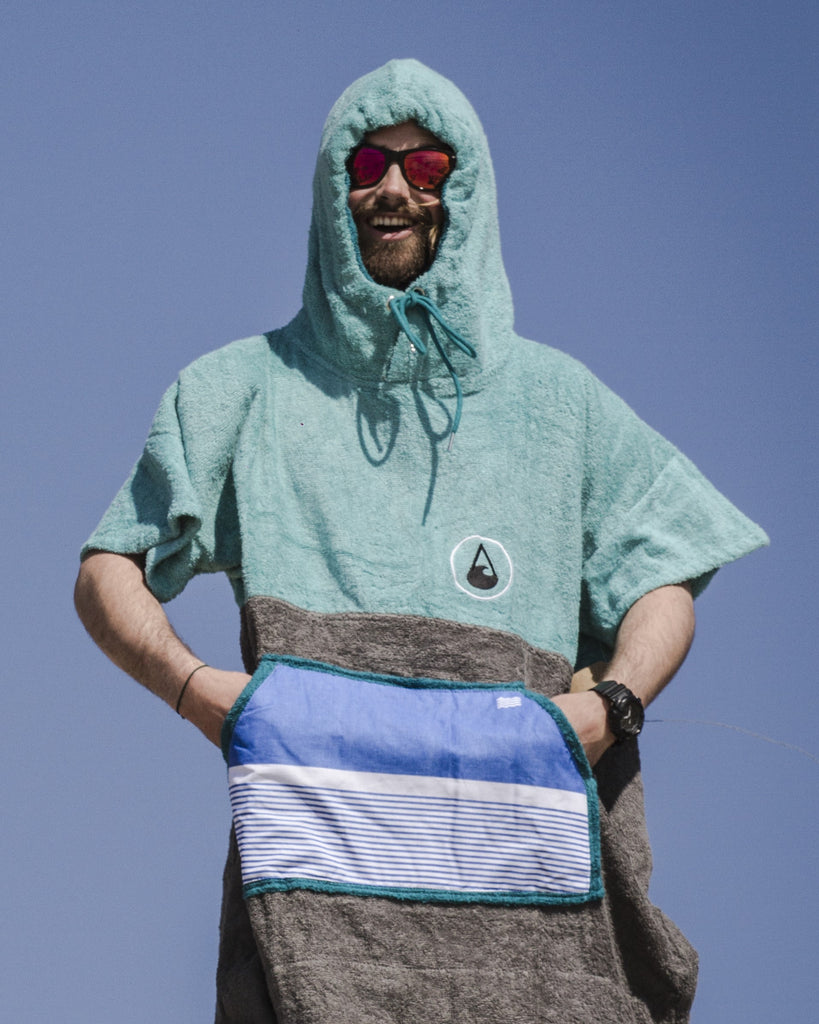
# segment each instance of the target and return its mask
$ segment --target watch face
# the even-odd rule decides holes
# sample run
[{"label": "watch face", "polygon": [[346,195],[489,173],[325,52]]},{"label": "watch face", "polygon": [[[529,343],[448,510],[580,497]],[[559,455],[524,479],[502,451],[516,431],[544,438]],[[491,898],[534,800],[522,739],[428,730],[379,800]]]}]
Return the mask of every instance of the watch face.
[{"label": "watch face", "polygon": [[640,730],[642,723],[642,715],[639,708],[630,700],[620,708],[620,723],[623,730],[631,735],[636,735]]},{"label": "watch face", "polygon": [[595,687],[609,702],[610,706],[609,718],[611,730],[619,740],[637,736],[641,731],[644,720],[644,710],[641,702],[628,688],[614,681],[607,681]]}]

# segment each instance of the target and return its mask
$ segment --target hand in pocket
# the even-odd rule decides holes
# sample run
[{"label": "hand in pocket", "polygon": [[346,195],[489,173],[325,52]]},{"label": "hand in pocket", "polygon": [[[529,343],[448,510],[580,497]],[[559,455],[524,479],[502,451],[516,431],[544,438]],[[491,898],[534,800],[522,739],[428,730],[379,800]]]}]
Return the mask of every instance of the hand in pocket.
[{"label": "hand in pocket", "polygon": [[179,710],[182,715],[198,728],[215,745],[220,746],[222,726],[227,715],[251,678],[247,673],[222,670],[207,666],[196,671],[191,678],[183,697]]}]

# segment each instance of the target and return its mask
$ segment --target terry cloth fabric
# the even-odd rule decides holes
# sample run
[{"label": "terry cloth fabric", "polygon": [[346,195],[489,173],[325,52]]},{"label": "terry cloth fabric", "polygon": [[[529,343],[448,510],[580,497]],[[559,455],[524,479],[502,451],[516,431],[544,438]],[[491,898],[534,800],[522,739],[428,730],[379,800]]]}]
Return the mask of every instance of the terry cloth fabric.
[{"label": "terry cloth fabric", "polygon": [[[574,359],[514,334],[512,303],[501,259],[491,161],[481,127],[469,103],[451,83],[414,61],[393,61],[352,85],[331,110],[318,152],[303,308],[285,328],[235,343],[195,361],[165,394],[140,460],[84,549],[145,554],[147,583],[160,600],[170,600],[199,572],[226,572],[242,610],[243,646],[250,672],[266,652],[321,661],[352,671],[471,683],[516,683],[547,698],[568,689],[573,667],[607,656],[625,611],[648,590],[691,579],[698,594],[718,567],[766,543],[765,535],[707,482],[692,464]],[[696,957],[679,932],[647,899],[650,853],[645,835],[636,745],[612,749],[597,765],[604,899],[577,906],[510,906],[399,900],[388,896],[300,890],[256,892],[242,904],[242,882],[235,845],[226,868],[217,1020],[311,1022],[556,1021],[679,1022],[687,1019],[696,977]],[[346,156],[367,131],[413,118],[457,152],[457,167],[443,188],[446,224],[432,267],[414,282],[476,354],[443,343],[463,393],[462,419],[453,448],[447,451],[456,404],[456,383],[430,334],[430,320],[407,303],[407,315],[427,351],[413,347],[389,307],[392,290],[373,282],[362,266],[347,200]],[[335,727],[317,708],[315,734],[329,744]]]},{"label": "terry cloth fabric", "polygon": [[[304,660],[266,656],[224,725],[224,745],[246,897],[267,891],[302,889],[413,899],[516,904],[580,903],[601,897],[596,787],[582,747],[557,706],[519,686],[495,686],[359,673]],[[316,714],[333,723],[332,732],[316,732]]]}]

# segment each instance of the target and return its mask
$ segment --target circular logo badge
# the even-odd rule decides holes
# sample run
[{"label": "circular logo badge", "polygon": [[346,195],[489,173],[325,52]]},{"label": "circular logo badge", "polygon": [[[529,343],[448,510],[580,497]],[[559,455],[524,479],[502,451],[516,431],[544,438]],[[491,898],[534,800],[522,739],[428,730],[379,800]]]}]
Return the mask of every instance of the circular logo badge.
[{"label": "circular logo badge", "polygon": [[453,549],[450,560],[453,575],[456,586],[470,596],[480,600],[491,600],[499,597],[508,590],[512,582],[513,570],[511,559],[502,544],[495,540],[477,535],[473,535],[464,539]]}]

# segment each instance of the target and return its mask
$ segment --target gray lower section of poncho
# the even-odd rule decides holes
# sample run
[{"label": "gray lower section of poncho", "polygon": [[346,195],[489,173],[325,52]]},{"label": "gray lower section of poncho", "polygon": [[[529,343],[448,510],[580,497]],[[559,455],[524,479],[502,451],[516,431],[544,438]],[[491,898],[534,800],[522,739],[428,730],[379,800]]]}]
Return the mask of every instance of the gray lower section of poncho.
[{"label": "gray lower section of poncho", "polygon": [[[679,930],[647,898],[652,858],[646,832],[636,742],[612,748],[597,766],[605,899],[576,907],[513,907],[473,904],[411,903],[383,897],[298,891],[261,893],[244,902],[238,853],[233,836],[226,868],[217,990],[217,1024],[578,1024],[681,1024],[688,1020],[696,983],[697,955]],[[573,669],[562,656],[535,649],[513,634],[421,617],[362,614],[315,614],[269,598],[252,598],[243,609],[243,652],[250,671],[264,652],[317,659],[354,670],[487,683],[521,681],[537,693],[550,697],[568,690]]]}]

